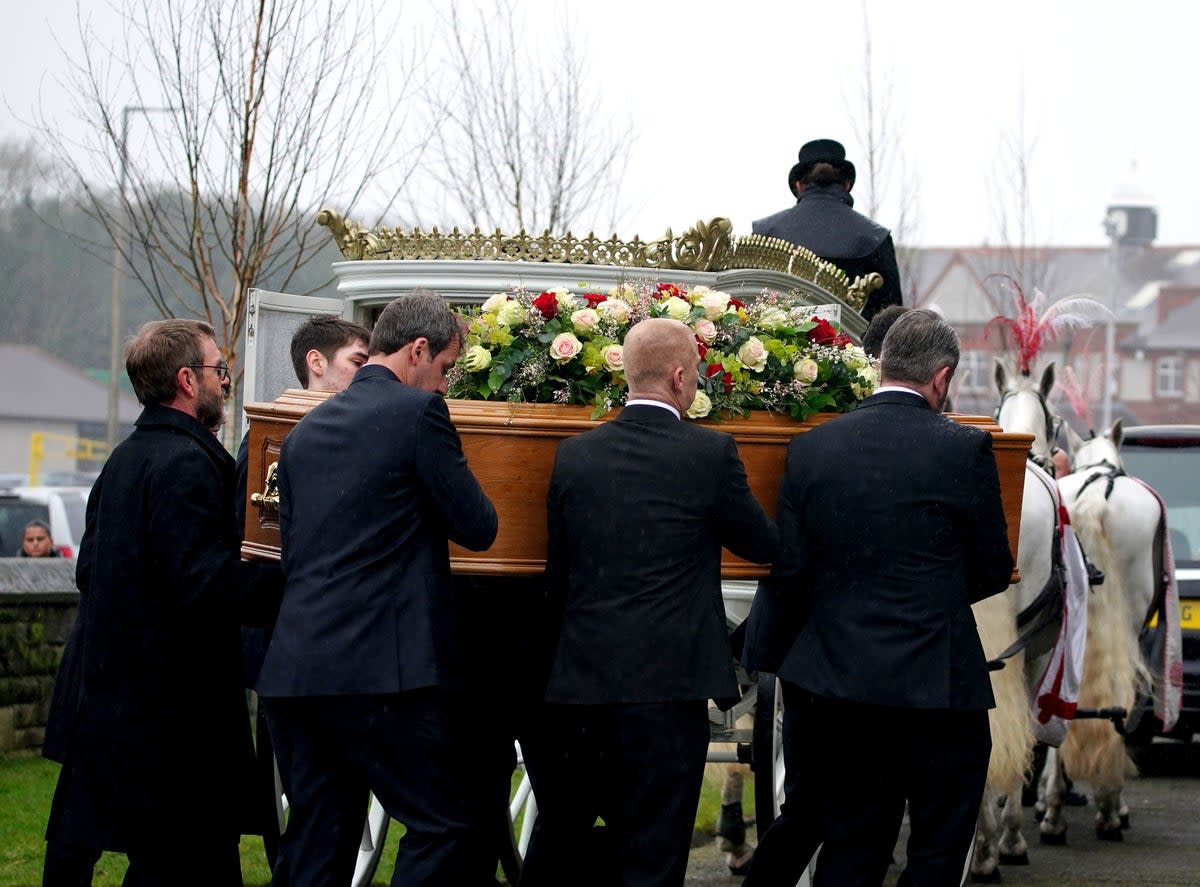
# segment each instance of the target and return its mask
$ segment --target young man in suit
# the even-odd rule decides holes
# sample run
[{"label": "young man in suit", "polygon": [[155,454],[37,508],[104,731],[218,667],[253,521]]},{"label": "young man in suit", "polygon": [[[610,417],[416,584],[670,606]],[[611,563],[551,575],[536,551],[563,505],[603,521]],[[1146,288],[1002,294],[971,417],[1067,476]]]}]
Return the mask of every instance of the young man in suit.
[{"label": "young man in suit", "polygon": [[[522,878],[523,887],[579,883],[580,873],[616,868],[623,887],[676,887],[683,883],[708,743],[707,700],[737,698],[720,588],[721,547],[755,563],[769,562],[776,552],[775,526],[752,495],[732,435],[680,419],[695,398],[699,358],[693,334],[685,324],[663,318],[645,320],[630,330],[623,349],[629,397],[619,417],[559,445],[549,491],[547,588],[561,614],[540,728],[524,750],[539,805],[539,817]],[[598,815],[605,821],[615,859],[588,861],[587,838]]]},{"label": "young man in suit", "polygon": [[[822,846],[816,877],[817,885],[880,885],[897,835],[899,807],[907,800],[911,826],[903,885],[958,887],[971,842],[991,747],[987,711],[994,705],[987,666],[969,606],[1008,587],[1012,564],[990,436],[940,415],[960,353],[956,333],[936,313],[918,308],[898,318],[883,341],[880,388],[857,409],[792,440],[780,500],[780,550],[770,581],[758,594],[779,596],[774,609],[792,618],[792,635],[772,650],[748,648],[748,661],[776,658],[785,693],[808,705],[808,723],[785,723],[784,746],[800,746],[821,765],[816,790]],[[784,815],[763,836],[746,883],[753,886],[794,883],[795,841],[778,839],[796,828],[796,818]]]},{"label": "young man in suit", "polygon": [[239,836],[262,828],[252,820],[252,746],[240,665],[240,624],[265,624],[274,617],[283,581],[278,566],[242,562],[238,551],[241,535],[228,506],[234,490],[234,462],[211,431],[223,423],[230,376],[207,322],[167,319],[144,325],[125,349],[126,368],[143,409],[133,433],[112,452],[92,490],[76,568],[81,610],[61,665],[43,753],[63,763],[49,821],[44,883],[49,886],[91,884],[91,869],[102,848],[128,855],[127,885],[241,886]]},{"label": "young man in suit", "polygon": [[490,547],[497,530],[496,512],[469,469],[444,399],[447,375],[462,346],[462,327],[439,296],[419,290],[386,306],[372,332],[368,360],[344,391],[314,408],[285,439],[279,459],[280,519],[285,595],[257,685],[265,707],[291,809],[272,883],[300,887],[350,882],[370,791],[408,829],[397,854],[395,883],[411,885],[468,885],[468,861],[474,859],[472,809],[460,762],[468,750],[455,699],[465,683],[447,539],[476,551]]}]

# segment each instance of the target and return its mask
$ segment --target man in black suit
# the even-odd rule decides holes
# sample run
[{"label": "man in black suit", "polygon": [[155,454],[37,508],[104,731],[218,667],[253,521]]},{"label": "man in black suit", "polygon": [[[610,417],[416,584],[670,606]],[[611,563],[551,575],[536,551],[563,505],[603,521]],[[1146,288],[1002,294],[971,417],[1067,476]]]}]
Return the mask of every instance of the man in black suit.
[{"label": "man in black suit", "polygon": [[753,233],[779,238],[807,249],[843,270],[852,281],[875,271],[883,277],[883,286],[869,295],[860,313],[869,321],[884,306],[902,304],[900,281],[893,240],[889,231],[855,210],[850,192],[855,182],[855,167],[846,158],[844,146],[830,138],[807,142],[798,152],[798,161],[788,173],[788,185],[797,202],[794,206],[752,223]]},{"label": "man in black suit", "polygon": [[112,451],[90,495],[76,570],[81,612],[64,656],[47,731],[46,754],[63,762],[49,820],[44,885],[90,884],[92,865],[102,849],[124,852],[130,860],[125,885],[241,885],[239,835],[261,831],[262,823],[251,821],[252,751],[248,713],[241,679],[239,624],[267,624],[278,604],[283,578],[277,566],[241,562],[239,554],[240,530],[229,507],[234,487],[234,462],[210,430],[223,424],[229,377],[209,324],[192,320],[168,320],[145,324],[126,348],[126,368],[143,409],[132,435]]},{"label": "man in black suit", "polygon": [[[809,722],[785,731],[784,743],[804,742],[798,730],[811,731],[809,748],[825,778],[817,781],[824,845],[818,860],[817,885],[880,885],[897,832],[897,807],[907,799],[912,827],[902,885],[959,885],[986,777],[991,742],[986,711],[994,705],[987,666],[969,606],[1008,587],[1012,564],[990,435],[940,415],[960,353],[955,331],[934,312],[922,309],[905,313],[890,329],[883,344],[880,388],[852,412],[792,440],[780,500],[780,553],[763,595],[778,595],[776,604],[792,608],[793,630],[774,650],[748,649],[750,660],[783,657],[777,672],[788,692],[811,695]],[[781,817],[763,836],[750,873],[750,884],[784,884],[790,867],[787,817]]]},{"label": "man in black suit", "polygon": [[278,470],[284,597],[258,683],[291,809],[272,883],[300,887],[350,882],[370,791],[408,829],[398,852],[394,885],[468,885],[468,861],[474,859],[472,809],[459,760],[468,753],[455,700],[464,683],[454,591],[449,567],[448,538],[474,551],[489,548],[497,531],[496,512],[469,469],[444,400],[446,377],[462,346],[462,327],[440,297],[430,292],[416,292],[393,301],[382,312],[371,335],[369,359],[344,391],[314,408],[288,435],[281,450]]},{"label": "man in black suit", "polygon": [[[539,731],[524,748],[540,812],[521,883],[526,886],[571,884],[595,870],[616,867],[623,887],[682,885],[709,738],[706,700],[737,698],[720,588],[721,546],[752,562],[769,562],[778,542],[774,525],[752,495],[732,435],[680,420],[695,399],[699,357],[692,332],[682,323],[662,318],[643,321],[630,330],[623,350],[629,397],[618,418],[559,444],[548,497],[548,590],[562,612]],[[604,818],[615,859],[587,860],[587,839],[597,815]]]}]

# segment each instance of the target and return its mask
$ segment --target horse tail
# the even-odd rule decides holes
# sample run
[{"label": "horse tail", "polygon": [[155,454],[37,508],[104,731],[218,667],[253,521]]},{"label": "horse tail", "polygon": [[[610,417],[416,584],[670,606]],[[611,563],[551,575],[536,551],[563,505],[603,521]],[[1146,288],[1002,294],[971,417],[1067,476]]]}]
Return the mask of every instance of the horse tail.
[{"label": "horse tail", "polygon": [[[989,713],[992,747],[987,779],[988,788],[997,793],[1008,793],[1023,782],[1031,766],[1034,741],[1024,674],[1024,652],[1018,652],[1008,659],[1004,668],[990,674],[996,705]],[[1016,637],[1016,594],[1011,590],[988,598],[974,605],[973,610],[981,642],[989,659],[999,655]]]},{"label": "horse tail", "polygon": [[[1128,616],[1127,581],[1116,555],[1115,536],[1120,531],[1101,487],[1088,491],[1071,506],[1072,523],[1088,558],[1105,572],[1104,582],[1092,588],[1089,598],[1086,648],[1078,704],[1080,708],[1133,707],[1138,686],[1148,678]],[[1121,786],[1128,777],[1136,775],[1136,768],[1129,756],[1123,738],[1106,719],[1073,720],[1060,752],[1069,776],[1097,785]]]}]

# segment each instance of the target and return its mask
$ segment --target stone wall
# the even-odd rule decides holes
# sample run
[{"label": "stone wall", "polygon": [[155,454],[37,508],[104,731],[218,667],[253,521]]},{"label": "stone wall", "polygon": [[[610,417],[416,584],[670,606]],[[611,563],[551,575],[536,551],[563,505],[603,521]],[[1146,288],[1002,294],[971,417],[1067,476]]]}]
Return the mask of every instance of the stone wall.
[{"label": "stone wall", "polygon": [[74,560],[0,558],[0,753],[23,749],[37,749],[42,743],[55,676],[65,643],[76,617],[79,597],[74,584]]}]

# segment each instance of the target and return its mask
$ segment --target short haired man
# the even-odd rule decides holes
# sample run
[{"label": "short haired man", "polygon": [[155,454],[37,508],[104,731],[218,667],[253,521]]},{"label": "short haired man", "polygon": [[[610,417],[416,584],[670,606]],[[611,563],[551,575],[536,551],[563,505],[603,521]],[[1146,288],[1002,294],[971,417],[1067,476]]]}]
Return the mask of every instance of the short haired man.
[{"label": "short haired man", "polygon": [[843,270],[851,280],[877,271],[883,278],[883,287],[870,294],[860,313],[868,322],[883,306],[903,304],[899,274],[891,232],[854,210],[850,192],[855,182],[855,167],[846,158],[844,146],[832,139],[818,139],[804,144],[798,154],[798,161],[788,173],[788,186],[796,200],[795,206],[754,222],[751,229],[754,233],[779,238],[807,249]]},{"label": "short haired man", "polygon": [[[808,722],[784,727],[784,746],[800,744],[830,778],[820,786],[821,849],[816,884],[879,885],[896,838],[900,807],[907,800],[912,828],[902,883],[955,886],[960,882],[986,777],[991,744],[987,711],[994,705],[987,665],[970,606],[1008,587],[1012,563],[990,435],[940,415],[959,356],[958,335],[934,312],[920,308],[902,315],[887,333],[882,350],[882,385],[854,411],[793,438],[779,500],[780,550],[770,581],[758,594],[777,595],[796,619],[778,665],[787,711],[794,698],[809,714]],[[785,884],[796,847],[776,839],[790,827],[784,815],[763,834],[747,884]],[[745,659],[753,666],[771,654],[750,644]]]},{"label": "short haired man", "polygon": [[475,551],[489,548],[497,531],[497,514],[469,469],[444,399],[447,375],[462,348],[462,327],[441,298],[431,292],[417,292],[394,300],[382,312],[371,335],[368,360],[344,391],[312,409],[285,438],[279,458],[280,524],[286,590],[257,686],[266,708],[281,773],[288,788],[290,811],[273,882],[299,887],[350,882],[370,791],[408,829],[398,852],[394,883],[412,885],[467,883],[462,875],[471,859],[472,809],[460,762],[468,752],[454,698],[466,680],[457,641],[457,612],[449,565],[448,539]]},{"label": "short haired man", "polygon": [[602,816],[618,853],[599,867],[619,869],[619,884],[676,886],[683,883],[709,738],[707,699],[734,699],[738,696],[720,589],[721,547],[755,563],[770,562],[776,547],[776,528],[752,494],[732,435],[680,419],[696,395],[699,359],[692,330],[678,321],[659,318],[641,321],[629,331],[623,347],[629,399],[617,418],[559,444],[548,496],[548,590],[562,611],[540,726],[525,753],[540,811],[522,877],[522,887],[576,883],[595,817]]},{"label": "short haired man", "polygon": [[248,819],[252,747],[239,660],[239,625],[264,623],[273,618],[283,581],[277,566],[242,562],[239,556],[240,535],[228,506],[234,488],[234,462],[211,432],[223,422],[229,378],[210,324],[178,319],[145,323],[125,349],[126,368],[143,410],[131,435],[113,450],[91,492],[75,575],[81,595],[79,619],[63,659],[46,741],[63,764],[49,819],[45,885],[90,883],[90,872],[62,870],[56,846],[124,851],[129,860],[126,885],[241,885],[238,837],[261,827]]},{"label": "short haired man", "polygon": [[[368,359],[367,348],[371,333],[364,327],[335,315],[315,315],[301,324],[293,334],[290,345],[290,356],[296,376],[302,388],[309,390],[339,392],[348,386],[357,371]],[[249,432],[247,428],[237,454],[237,495],[235,507],[239,527],[244,526],[245,518]]]},{"label": "short haired man", "polygon": [[905,313],[910,309],[900,305],[889,305],[877,313],[871,320],[862,336],[862,347],[868,356],[878,359],[881,355],[883,342],[892,325]]}]

